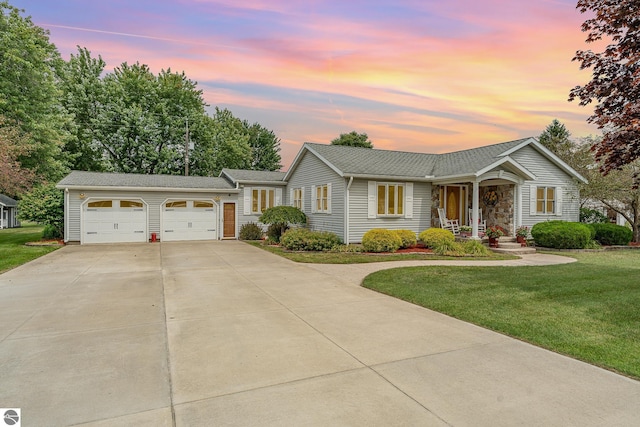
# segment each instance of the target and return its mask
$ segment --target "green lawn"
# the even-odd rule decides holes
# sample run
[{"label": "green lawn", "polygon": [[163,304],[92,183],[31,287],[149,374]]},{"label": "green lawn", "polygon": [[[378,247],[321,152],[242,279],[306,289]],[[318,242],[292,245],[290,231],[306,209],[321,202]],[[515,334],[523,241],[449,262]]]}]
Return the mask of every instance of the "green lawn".
[{"label": "green lawn", "polygon": [[374,273],[365,279],[363,286],[523,340],[531,343],[635,378],[640,380],[640,250],[587,253],[563,254],[578,258],[578,263],[554,266],[532,267],[418,267],[393,269]]},{"label": "green lawn", "polygon": [[432,254],[380,254],[358,253],[310,252],[293,252],[287,251],[278,246],[263,245],[261,241],[245,241],[247,243],[296,262],[305,263],[330,264],[350,264],[380,262],[392,261],[415,260],[502,260],[517,259],[517,257],[503,254],[492,253],[487,257],[453,257],[439,256]]},{"label": "green lawn", "polygon": [[43,227],[35,224],[27,224],[20,228],[4,229],[0,230],[0,273],[4,272],[51,252],[57,249],[57,247],[43,246],[25,246],[25,242],[36,241],[41,239]]}]

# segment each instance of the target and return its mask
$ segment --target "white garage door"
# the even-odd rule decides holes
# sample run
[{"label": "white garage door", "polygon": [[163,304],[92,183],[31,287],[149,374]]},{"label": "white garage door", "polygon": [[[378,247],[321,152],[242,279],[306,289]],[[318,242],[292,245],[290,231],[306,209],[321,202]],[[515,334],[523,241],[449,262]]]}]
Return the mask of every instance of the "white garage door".
[{"label": "white garage door", "polygon": [[212,240],[217,239],[216,225],[217,221],[215,206],[212,201],[204,200],[174,200],[165,202],[162,209],[162,241],[201,240]]},{"label": "white garage door", "polygon": [[113,200],[93,200],[86,203],[83,208],[83,236],[82,243],[105,243],[128,242],[148,242],[147,231],[147,220],[146,205],[140,200]]}]

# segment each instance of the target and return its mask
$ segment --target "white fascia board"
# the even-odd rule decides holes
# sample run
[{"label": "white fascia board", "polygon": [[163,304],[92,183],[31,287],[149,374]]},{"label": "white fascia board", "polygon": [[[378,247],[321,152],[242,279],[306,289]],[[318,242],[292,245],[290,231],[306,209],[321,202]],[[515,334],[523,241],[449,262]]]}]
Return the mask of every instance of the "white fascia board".
[{"label": "white fascia board", "polygon": [[94,191],[98,190],[107,191],[137,191],[160,192],[186,192],[209,193],[239,193],[239,190],[235,188],[226,189],[188,188],[158,187],[135,187],[113,186],[91,186],[69,185],[60,186],[56,184],[56,188],[63,189],[88,191],[90,190]]},{"label": "white fascia board", "polygon": [[253,185],[272,186],[286,186],[288,182],[284,181],[258,181],[240,180],[236,182],[240,185]]},{"label": "white fascia board", "polygon": [[496,162],[492,163],[474,174],[477,176],[481,176],[493,169],[506,163],[510,164],[512,166],[520,172],[524,176],[526,180],[536,180],[536,176],[510,157],[506,156]]},{"label": "white fascia board", "polygon": [[360,174],[346,174],[345,177],[347,178],[362,179],[374,180],[378,181],[382,180],[387,181],[410,182],[430,182],[434,181],[433,177],[421,177],[409,176],[387,175],[382,175]]}]

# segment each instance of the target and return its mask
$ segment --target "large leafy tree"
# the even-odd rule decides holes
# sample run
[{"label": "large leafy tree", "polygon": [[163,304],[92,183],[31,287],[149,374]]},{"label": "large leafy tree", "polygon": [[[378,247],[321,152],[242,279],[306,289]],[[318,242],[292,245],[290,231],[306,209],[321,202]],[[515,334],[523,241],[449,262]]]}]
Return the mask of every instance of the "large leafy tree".
[{"label": "large leafy tree", "polygon": [[5,194],[11,197],[15,197],[29,190],[36,180],[36,176],[33,170],[24,168],[18,159],[28,155],[31,148],[27,136],[21,135],[21,131],[16,127],[6,123],[6,120],[0,115],[0,193]]},{"label": "large leafy tree", "polygon": [[339,145],[356,147],[373,148],[373,143],[369,139],[367,133],[358,133],[355,131],[348,133],[343,133],[337,138],[331,141],[331,145]]},{"label": "large leafy tree", "polygon": [[123,64],[104,78],[103,104],[95,122],[95,139],[99,143],[109,170],[120,172],[152,174],[156,173],[173,174],[182,174],[184,169],[186,128],[188,120],[196,125],[204,116],[204,103],[201,90],[196,89],[196,83],[188,79],[184,73],[173,73],[169,70],[164,70],[156,76],[149,70],[148,66],[137,63],[133,65]]},{"label": "large leafy tree", "polygon": [[280,149],[280,140],[273,131],[265,128],[257,123],[249,124],[248,120],[243,120],[242,123],[246,131],[249,135],[248,143],[251,148],[251,161],[250,168],[254,170],[274,171],[278,170],[282,167],[281,163],[281,157],[279,153]]},{"label": "large leafy tree", "polygon": [[55,237],[62,237],[64,233],[64,198],[63,191],[56,188],[54,183],[47,183],[35,187],[29,192],[25,194],[19,202],[19,217],[23,220],[32,221],[46,226],[51,229],[50,234]]},{"label": "large leafy tree", "polygon": [[44,179],[57,179],[66,171],[62,148],[68,136],[66,129],[68,117],[59,103],[60,92],[57,85],[57,80],[62,62],[56,47],[49,40],[47,31],[33,24],[30,18],[21,16],[22,11],[3,1],[0,5],[0,113],[8,123],[19,128],[21,135],[26,138],[29,145],[28,155],[24,154],[18,157],[22,167],[31,169]]},{"label": "large leafy tree", "polygon": [[588,118],[588,122],[596,124],[604,133],[602,140],[594,146],[595,155],[603,172],[607,173],[631,163],[640,157],[640,78],[640,8],[637,0],[579,0],[576,7],[583,13],[588,13],[591,17],[582,24],[582,31],[587,32],[587,43],[597,42],[606,38],[611,41],[601,53],[590,50],[578,50],[573,60],[579,61],[582,69],[592,69],[593,75],[592,80],[583,86],[577,86],[570,91],[569,101],[578,99],[581,105],[587,105],[596,100],[595,113]]},{"label": "large leafy tree", "polygon": [[65,62],[62,68],[60,87],[62,92],[61,103],[73,118],[70,128],[72,134],[65,146],[65,151],[70,154],[72,170],[101,171],[108,167],[103,158],[103,150],[96,138],[95,128],[99,125],[98,120],[102,107],[108,102],[104,94],[104,88],[101,77],[106,64],[101,57],[93,58],[87,49],[78,47],[78,53],[70,57],[69,61]]}]

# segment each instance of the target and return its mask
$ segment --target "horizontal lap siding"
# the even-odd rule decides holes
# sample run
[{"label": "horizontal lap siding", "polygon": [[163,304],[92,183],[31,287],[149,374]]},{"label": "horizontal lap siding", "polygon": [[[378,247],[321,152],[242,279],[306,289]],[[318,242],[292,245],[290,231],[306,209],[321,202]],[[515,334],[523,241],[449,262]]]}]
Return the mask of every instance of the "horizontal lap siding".
[{"label": "horizontal lap siding", "polygon": [[[523,225],[530,227],[539,222],[550,220],[579,221],[579,211],[580,205],[579,192],[575,179],[558,167],[552,162],[540,154],[533,148],[527,146],[516,152],[511,155],[512,158],[525,167],[537,177],[537,181],[526,181],[522,188],[522,194],[523,208],[522,217]],[[530,191],[532,185],[539,186],[561,186],[563,190],[562,199],[562,215],[530,215]]]},{"label": "horizontal lap siding", "polygon": [[[308,225],[313,230],[331,231],[344,239],[344,214],[345,180],[314,155],[306,151],[302,158],[288,180],[286,199],[288,199],[290,190],[297,188],[304,188],[304,211],[308,218]],[[323,185],[331,183],[331,213],[312,213],[312,203],[315,203],[315,196],[312,192],[312,186],[318,186]],[[289,199],[287,205],[291,205]]]},{"label": "horizontal lap siding", "polygon": [[[349,192],[350,217],[349,232],[349,242],[354,243],[361,242],[363,234],[373,228],[402,229],[408,229],[418,233],[430,227],[431,217],[431,184],[427,183],[414,183],[413,188],[413,218],[384,218],[368,219],[368,180],[355,180],[352,185]],[[397,183],[404,183],[402,180]]]},{"label": "horizontal lap siding", "polygon": [[[238,196],[238,207],[237,205],[238,213],[238,229],[244,225],[248,223],[259,223],[258,218],[261,216],[256,214],[245,215],[244,198],[244,194],[246,189],[250,189],[251,191],[254,189],[272,189],[281,188],[282,192],[281,205],[287,205],[288,201],[287,200],[288,196],[286,188],[282,186],[247,185],[240,187],[240,192]],[[266,231],[266,226],[262,225],[264,230]],[[253,195],[249,194],[249,198]]]},{"label": "horizontal lap siding", "polygon": [[[68,220],[67,224],[69,229],[66,233],[68,241],[76,242],[80,242],[80,234],[81,206],[84,201],[89,198],[118,199],[141,199],[147,204],[148,216],[148,239],[151,233],[157,233],[160,237],[160,212],[162,203],[167,199],[202,199],[215,200],[215,197],[221,197],[220,204],[231,201],[237,201],[237,195],[233,194],[229,195],[225,193],[190,193],[187,191],[182,192],[118,191],[78,190],[69,190]],[[85,197],[81,199],[79,195],[84,192]],[[241,209],[241,204],[238,202],[237,209]]]}]

